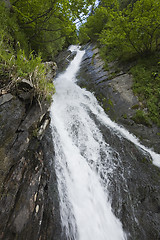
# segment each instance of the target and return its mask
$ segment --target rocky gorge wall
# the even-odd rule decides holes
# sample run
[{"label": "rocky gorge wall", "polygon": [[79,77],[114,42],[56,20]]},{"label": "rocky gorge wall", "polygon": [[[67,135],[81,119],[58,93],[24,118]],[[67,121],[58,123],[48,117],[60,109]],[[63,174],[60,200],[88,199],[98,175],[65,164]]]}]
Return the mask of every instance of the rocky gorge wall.
[{"label": "rocky gorge wall", "polygon": [[[117,157],[113,158],[114,171],[109,176],[109,184],[108,189],[110,193],[110,200],[112,204],[112,208],[114,213],[121,221],[128,240],[149,240],[153,239],[156,240],[160,239],[160,229],[159,225],[160,219],[160,172],[159,168],[152,164],[149,154],[141,149],[125,138],[119,138],[110,128],[106,128],[103,124],[99,124],[99,128],[102,133],[105,140],[114,150]],[[134,105],[139,105],[140,103],[132,91],[132,76],[129,74],[130,64],[119,67],[117,62],[109,63],[109,68],[106,72],[104,69],[104,64],[99,55],[99,51],[95,44],[89,43],[83,47],[85,50],[85,54],[82,61],[80,69],[77,75],[78,80],[77,84],[93,92],[99,102],[111,119],[124,127],[134,134],[138,136],[143,144],[152,148],[156,151],[160,153],[160,140],[157,134],[160,130],[157,126],[149,127],[141,124],[137,124],[131,119],[135,112]],[[118,66],[119,70],[118,73],[116,70]],[[94,121],[96,122],[95,116],[93,116]]]},{"label": "rocky gorge wall", "polygon": [[[98,125],[101,132],[106,143],[114,149],[113,158],[114,171],[108,176],[109,182],[108,188],[110,195],[110,199],[112,207],[114,213],[121,221],[128,240],[155,240],[160,238],[160,229],[159,225],[160,219],[160,173],[159,168],[153,165],[151,158],[148,153],[144,151],[125,138],[120,138],[116,135],[108,128],[99,123],[93,113],[93,120]],[[131,132],[138,136],[143,144],[153,148],[158,152],[160,151],[159,147],[160,141],[157,134],[160,130],[157,126],[148,127],[144,125],[135,123],[132,118],[136,110],[132,107],[140,104],[137,98],[132,91],[132,76],[129,74],[130,64],[122,66],[118,66],[121,69],[117,72],[117,63],[115,62],[109,63],[109,71],[104,71],[104,64],[99,55],[99,51],[95,44],[90,43],[82,47],[86,50],[77,76],[77,84],[94,93],[99,102],[111,119],[123,126]],[[61,72],[64,71],[75,54],[72,54],[68,51],[63,51],[57,59],[57,64]],[[103,166],[107,168],[107,163],[103,161],[103,156],[102,158]]]},{"label": "rocky gorge wall", "polygon": [[[24,79],[19,85],[16,92],[1,92],[0,101],[0,188],[0,239],[9,240],[20,239],[18,240],[60,239],[61,231],[57,183],[54,166],[54,149],[51,129],[49,125],[50,121],[49,110],[50,105],[48,102],[44,102],[40,105],[32,99],[32,85],[28,80]],[[48,71],[47,76],[49,80],[54,78],[55,73],[54,68]]]},{"label": "rocky gorge wall", "polygon": [[[34,102],[30,102],[30,91],[23,91],[24,87],[30,89],[27,81],[23,81],[23,87],[21,84],[19,93],[5,93],[0,95],[0,175],[1,194],[0,207],[0,239],[7,240],[13,239],[24,240],[65,240],[66,238],[62,232],[59,205],[59,199],[57,185],[57,180],[54,167],[54,147],[52,139],[52,130],[50,127],[49,105],[46,101],[42,106]],[[119,138],[113,135],[108,129],[101,125],[99,127],[106,141],[112,146],[122,159],[121,163],[115,160],[114,164],[116,167],[113,173],[110,177],[110,183],[109,188],[112,206],[114,213],[121,221],[129,240],[155,240],[160,238],[160,178],[159,169],[151,163],[150,156],[136,147],[126,139],[119,141]],[[99,56],[98,50],[93,43],[85,46],[86,52],[84,56],[78,76],[78,84],[83,87],[94,92],[97,98],[109,116],[124,126],[136,135],[141,136],[143,143],[149,146],[153,146],[159,153],[159,139],[156,134],[158,130],[155,125],[152,129],[142,125],[135,124],[131,117],[135,111],[132,106],[139,103],[137,98],[133,94],[131,89],[132,83],[132,79],[127,70],[129,66],[123,66],[121,71],[114,77],[109,78],[115,74],[115,64],[111,62],[110,71],[104,71],[103,67],[104,63]],[[70,61],[76,54],[69,51],[63,51],[57,59],[57,64],[60,72],[66,69]],[[47,77],[53,77],[50,72]],[[127,119],[123,117],[127,113]]]},{"label": "rocky gorge wall", "polygon": [[129,71],[133,63],[121,64],[117,61],[112,62],[108,63],[108,68],[109,69],[105,70],[104,63],[99,54],[99,50],[94,43],[90,43],[82,47],[86,50],[81,66],[80,71],[78,75],[78,84],[83,87],[93,92],[99,101],[106,112],[112,120],[118,123],[123,126],[140,139],[144,145],[154,149],[156,152],[160,153],[160,146],[159,148],[160,140],[160,136],[156,133],[160,133],[160,128],[153,124],[151,126],[147,126],[143,124],[136,124],[132,118],[135,114],[137,109],[141,108],[141,103],[138,99],[133,93],[132,88],[133,78]]},{"label": "rocky gorge wall", "polygon": [[[117,136],[108,128],[102,125],[100,125],[93,114],[93,120],[97,123],[105,141],[114,149],[113,164],[115,166],[113,171],[109,176],[109,184],[108,189],[110,193],[110,199],[114,213],[121,221],[128,240],[155,240],[160,238],[160,229],[159,225],[160,219],[160,173],[159,168],[153,165],[149,154],[142,150],[126,139],[121,139]],[[89,43],[82,48],[86,50],[77,76],[77,84],[94,93],[99,102],[111,119],[115,121],[139,137],[144,145],[154,148],[158,152],[160,151],[159,147],[160,141],[157,134],[160,130],[157,126],[148,127],[144,125],[135,123],[132,118],[136,111],[132,106],[140,104],[137,98],[132,91],[132,76],[129,74],[130,64],[122,66],[118,66],[121,71],[116,72],[117,66],[116,62],[109,63],[109,71],[104,71],[104,64],[99,55],[99,51],[95,44],[91,44]],[[76,54],[69,51],[64,51],[57,57],[57,64],[60,72],[65,70],[71,60]],[[107,167],[105,162],[102,164]]]}]

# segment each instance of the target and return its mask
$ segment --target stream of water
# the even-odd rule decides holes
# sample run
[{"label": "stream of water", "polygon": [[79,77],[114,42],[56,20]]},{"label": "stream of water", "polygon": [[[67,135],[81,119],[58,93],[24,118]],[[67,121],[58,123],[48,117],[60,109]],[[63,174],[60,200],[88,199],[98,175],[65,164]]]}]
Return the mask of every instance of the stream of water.
[{"label": "stream of water", "polygon": [[[106,185],[109,181],[108,176],[113,171],[114,167],[112,163],[114,156],[114,149],[105,142],[102,134],[92,117],[93,113],[97,117],[98,121],[107,127],[112,129],[120,138],[123,137],[131,141],[141,149],[150,153],[153,159],[153,163],[159,166],[160,156],[149,149],[141,145],[137,139],[126,130],[110,120],[101,107],[92,93],[80,88],[76,83],[76,74],[79,69],[84,52],[79,50],[78,47],[73,46],[69,49],[78,53],[69,66],[66,71],[58,76],[55,81],[56,93],[53,98],[53,103],[51,107],[51,125],[52,125],[56,159],[55,160],[58,183],[58,187],[60,198],[60,204],[61,218],[63,229],[68,240],[118,240],[127,239],[122,227],[121,223],[112,212],[109,194]],[[102,158],[105,163],[105,168],[102,162]]]}]

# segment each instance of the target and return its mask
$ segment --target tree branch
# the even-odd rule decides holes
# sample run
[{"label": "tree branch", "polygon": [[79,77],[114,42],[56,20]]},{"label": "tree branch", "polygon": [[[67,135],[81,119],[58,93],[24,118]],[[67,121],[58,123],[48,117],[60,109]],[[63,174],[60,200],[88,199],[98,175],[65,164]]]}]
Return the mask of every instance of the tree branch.
[{"label": "tree branch", "polygon": [[49,43],[54,42],[66,36],[64,35],[61,36],[55,39],[44,41],[39,41],[33,40],[34,42],[41,43]]}]

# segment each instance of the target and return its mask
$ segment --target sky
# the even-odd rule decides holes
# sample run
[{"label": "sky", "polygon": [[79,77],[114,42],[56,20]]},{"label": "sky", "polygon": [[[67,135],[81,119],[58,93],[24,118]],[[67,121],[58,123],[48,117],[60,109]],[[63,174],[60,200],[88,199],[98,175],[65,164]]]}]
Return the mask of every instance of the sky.
[{"label": "sky", "polygon": [[[87,15],[83,15],[82,18],[82,22],[78,19],[75,21],[77,29],[78,30],[81,24],[85,22],[87,18]],[[99,3],[99,0],[96,0],[95,5],[97,7]]]}]

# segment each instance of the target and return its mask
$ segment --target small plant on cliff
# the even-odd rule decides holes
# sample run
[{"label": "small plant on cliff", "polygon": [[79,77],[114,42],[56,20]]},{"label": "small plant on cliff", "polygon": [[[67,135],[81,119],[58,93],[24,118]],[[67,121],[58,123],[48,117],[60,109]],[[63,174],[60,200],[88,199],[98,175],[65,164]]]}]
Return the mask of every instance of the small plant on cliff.
[{"label": "small plant on cliff", "polygon": [[5,87],[6,90],[10,90],[13,88],[24,78],[30,81],[33,86],[34,93],[34,97],[36,98],[38,102],[43,102],[41,101],[45,100],[51,101],[51,96],[54,94],[55,90],[53,83],[48,81],[46,75],[46,68],[44,64],[42,62],[41,55],[35,56],[34,57],[33,53],[30,53],[29,58],[27,58],[24,52],[20,49],[17,53],[16,55],[10,52],[5,54],[1,60],[1,66],[6,73],[8,73],[8,76],[9,82]]},{"label": "small plant on cliff", "polygon": [[54,94],[55,90],[53,83],[48,81],[46,77],[46,68],[44,64],[42,62],[41,55],[35,56],[34,57],[33,53],[30,53],[29,58],[27,59],[24,52],[20,49],[18,53],[16,59],[15,57],[10,61],[12,71],[11,73],[11,77],[14,82],[18,81],[16,80],[25,78],[29,80],[33,85],[34,89],[34,95],[36,99],[40,102],[46,99],[46,100],[50,101],[51,100],[51,96]]},{"label": "small plant on cliff", "polygon": [[46,74],[46,68],[42,61],[40,54],[35,56],[32,51],[27,57],[28,49],[24,46],[27,45],[27,41],[24,36],[23,32],[19,28],[15,15],[11,15],[9,9],[6,8],[4,4],[0,3],[0,76],[1,80],[0,85],[1,90],[5,92],[9,91],[15,87],[19,81],[25,78],[30,81],[33,86],[34,93],[34,97],[40,102],[46,99],[50,101],[52,95],[55,91],[54,86],[52,82],[47,81]]}]

